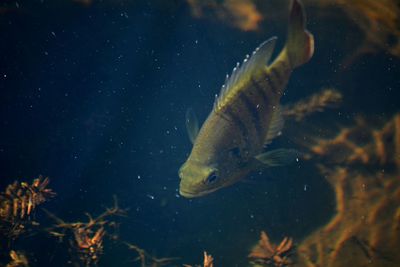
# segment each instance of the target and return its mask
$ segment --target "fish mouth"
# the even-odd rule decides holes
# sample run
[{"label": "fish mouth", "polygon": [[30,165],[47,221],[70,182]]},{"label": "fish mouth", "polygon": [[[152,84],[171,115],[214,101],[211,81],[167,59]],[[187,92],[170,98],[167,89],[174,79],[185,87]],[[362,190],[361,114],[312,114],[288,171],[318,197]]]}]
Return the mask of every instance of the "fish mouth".
[{"label": "fish mouth", "polygon": [[219,188],[213,188],[213,189],[200,192],[193,192],[187,191],[180,189],[179,191],[180,195],[186,198],[194,198],[199,197],[210,194],[211,193],[217,190]]},{"label": "fish mouth", "polygon": [[194,198],[199,197],[199,194],[195,194],[195,193],[188,192],[181,190],[179,192],[181,196],[185,197],[186,198]]}]

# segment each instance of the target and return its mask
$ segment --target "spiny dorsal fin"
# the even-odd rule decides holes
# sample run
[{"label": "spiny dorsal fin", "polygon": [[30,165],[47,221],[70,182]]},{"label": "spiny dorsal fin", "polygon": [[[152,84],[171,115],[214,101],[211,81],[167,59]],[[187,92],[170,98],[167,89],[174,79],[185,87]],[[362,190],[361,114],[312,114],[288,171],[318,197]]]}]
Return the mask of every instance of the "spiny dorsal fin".
[{"label": "spiny dorsal fin", "polygon": [[243,62],[241,68],[239,62],[234,68],[231,75],[227,75],[225,82],[221,89],[219,96],[217,94],[214,104],[214,109],[220,109],[226,101],[234,92],[237,83],[246,76],[253,75],[254,71],[267,64],[271,57],[277,38],[273,37],[263,43],[254,50],[251,56],[247,55]]},{"label": "spiny dorsal fin", "polygon": [[193,145],[194,143],[199,131],[199,125],[197,117],[193,109],[191,108],[189,108],[186,113],[185,120],[186,128],[190,141],[191,141]]},{"label": "spiny dorsal fin", "polygon": [[284,125],[284,120],[282,114],[282,112],[280,106],[276,106],[272,114],[271,119],[268,130],[265,140],[264,144],[266,145],[272,142],[272,141],[275,137],[279,136]]}]

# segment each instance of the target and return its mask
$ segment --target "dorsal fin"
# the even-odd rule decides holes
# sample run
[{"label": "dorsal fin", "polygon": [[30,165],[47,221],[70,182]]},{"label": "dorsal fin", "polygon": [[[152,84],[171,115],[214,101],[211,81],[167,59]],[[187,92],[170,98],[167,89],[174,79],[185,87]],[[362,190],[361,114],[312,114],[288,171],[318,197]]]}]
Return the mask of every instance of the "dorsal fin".
[{"label": "dorsal fin", "polygon": [[226,79],[224,84],[221,89],[219,96],[217,94],[214,103],[214,109],[219,109],[224,104],[228,97],[236,87],[237,82],[246,76],[249,76],[254,73],[254,71],[267,64],[270,59],[274,49],[277,38],[273,37],[265,41],[254,50],[251,56],[247,55],[243,62],[241,68],[239,63],[235,66],[233,70],[231,75],[226,75]]},{"label": "dorsal fin", "polygon": [[272,141],[275,137],[279,136],[284,125],[284,120],[282,115],[281,108],[278,106],[276,106],[272,114],[270,123],[268,129],[266,137],[264,143],[266,145],[272,142]]}]

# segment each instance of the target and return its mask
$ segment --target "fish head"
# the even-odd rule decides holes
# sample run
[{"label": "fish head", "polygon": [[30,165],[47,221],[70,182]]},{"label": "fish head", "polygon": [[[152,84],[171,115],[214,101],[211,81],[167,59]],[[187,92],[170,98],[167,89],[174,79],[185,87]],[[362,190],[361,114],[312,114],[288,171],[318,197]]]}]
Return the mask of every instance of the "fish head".
[{"label": "fish head", "polygon": [[179,171],[180,183],[180,194],[187,198],[191,198],[203,196],[222,188],[232,184],[240,179],[244,175],[243,166],[237,158],[232,157],[232,153],[219,153],[218,157],[213,157],[214,159],[204,161],[200,160],[194,160],[190,158],[183,164]]}]

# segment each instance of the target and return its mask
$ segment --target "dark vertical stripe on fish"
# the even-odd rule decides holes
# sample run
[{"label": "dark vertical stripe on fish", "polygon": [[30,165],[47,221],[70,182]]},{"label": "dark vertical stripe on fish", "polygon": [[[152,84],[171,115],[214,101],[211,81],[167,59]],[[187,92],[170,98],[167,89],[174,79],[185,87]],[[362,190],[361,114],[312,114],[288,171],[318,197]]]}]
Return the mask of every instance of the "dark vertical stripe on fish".
[{"label": "dark vertical stripe on fish", "polygon": [[256,134],[258,138],[263,138],[259,135],[263,133],[262,132],[260,121],[260,116],[259,111],[254,103],[252,103],[248,96],[243,92],[239,94],[239,98],[241,99],[244,104],[244,105],[251,117],[251,120],[253,124],[255,131],[256,129]]},{"label": "dark vertical stripe on fish", "polygon": [[277,93],[277,88],[269,73],[266,73],[265,76],[266,76],[266,80],[269,86],[274,93]]},{"label": "dark vertical stripe on fish", "polygon": [[273,77],[276,77],[277,82],[280,84],[282,80],[281,73],[280,75],[279,71],[274,68],[271,68],[271,73]]},{"label": "dark vertical stripe on fish", "polygon": [[216,112],[214,113],[220,116],[220,117],[228,122],[232,122],[232,121],[231,117],[230,119],[228,115],[223,112]]},{"label": "dark vertical stripe on fish", "polygon": [[267,105],[269,101],[268,102],[268,98],[266,93],[262,87],[260,86],[258,82],[253,79],[255,78],[251,78],[252,87],[255,88],[255,89],[259,95],[261,95],[263,99],[265,104]]},{"label": "dark vertical stripe on fish", "polygon": [[247,129],[245,125],[237,114],[232,110],[230,106],[227,106],[225,110],[226,114],[230,117],[232,122],[236,124],[240,130],[242,134],[243,138],[246,138],[248,134],[248,133]]},{"label": "dark vertical stripe on fish", "polygon": [[[282,85],[282,78],[281,74],[277,69],[273,68],[271,70],[271,76],[269,77],[273,77],[275,81],[275,85],[277,83],[280,85]],[[280,90],[276,92],[281,95],[282,95],[283,91],[282,93],[281,89],[277,89]]]},{"label": "dark vertical stripe on fish", "polygon": [[282,69],[283,69],[285,73],[289,70],[289,67],[286,61],[282,61]]}]

